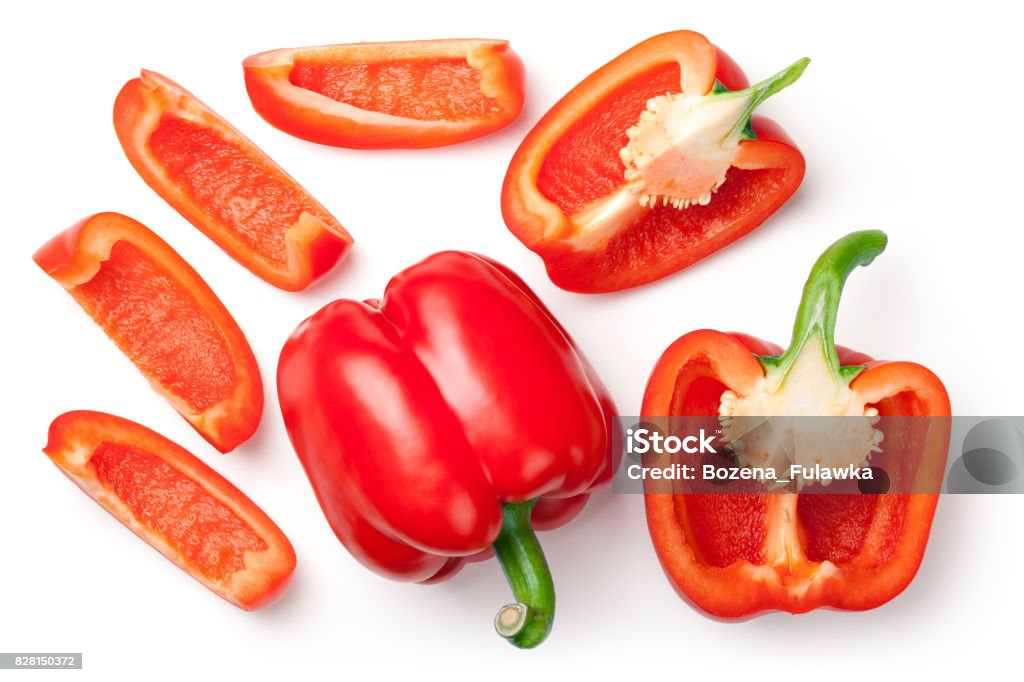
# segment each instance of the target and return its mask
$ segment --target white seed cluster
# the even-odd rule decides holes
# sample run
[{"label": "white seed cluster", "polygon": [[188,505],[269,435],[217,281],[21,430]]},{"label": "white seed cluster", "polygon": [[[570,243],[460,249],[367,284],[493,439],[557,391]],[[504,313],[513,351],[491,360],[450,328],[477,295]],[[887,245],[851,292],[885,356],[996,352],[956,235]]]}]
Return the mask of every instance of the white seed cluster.
[{"label": "white seed cluster", "polygon": [[[659,198],[661,201],[661,205],[670,205],[677,209],[684,209],[694,205],[699,205],[704,206],[709,204],[713,193],[723,184],[719,182],[710,190],[696,198],[690,199],[679,197],[674,197],[667,195],[651,195],[644,193],[639,193],[639,202],[641,206],[649,206],[652,208],[658,205]],[[635,188],[630,187],[631,190]]]},{"label": "white seed cluster", "polygon": [[694,205],[709,205],[713,195],[725,181],[723,176],[710,189],[695,197],[690,197],[653,193],[646,191],[644,179],[640,166],[648,163],[658,155],[644,148],[636,139],[641,131],[652,126],[657,127],[669,135],[661,115],[669,104],[686,96],[682,93],[668,93],[647,100],[646,107],[640,114],[639,122],[625,130],[630,142],[619,151],[620,159],[626,167],[624,173],[627,188],[638,197],[639,204],[644,207],[652,207],[670,205],[677,209],[684,209]]},{"label": "white seed cluster", "polygon": [[731,390],[727,390],[721,395],[718,413],[720,417],[729,418],[734,413],[739,401],[739,397],[737,393]]},{"label": "white seed cluster", "polygon": [[[774,463],[782,453],[774,451],[778,443],[769,446],[768,450],[763,449],[764,443],[754,442],[755,452],[745,453],[746,443],[734,433],[737,429],[743,433],[753,433],[757,423],[768,420],[769,415],[758,417],[735,417],[738,407],[743,399],[734,390],[725,390],[721,396],[718,409],[719,421],[722,426],[723,440],[740,460],[751,464],[760,465]],[[881,445],[885,434],[877,428],[872,428],[870,439],[865,445],[861,462],[865,463],[870,461],[873,453],[882,451]],[[862,413],[872,427],[880,421],[878,409],[871,406],[865,406]],[[785,431],[798,428],[796,424],[780,425]],[[830,485],[830,479],[823,479],[817,482],[824,486]],[[797,453],[788,453],[787,459],[795,457]],[[816,463],[823,464],[822,458],[814,458]],[[798,481],[798,487],[802,487],[805,481]],[[755,437],[755,441],[762,440]]]}]

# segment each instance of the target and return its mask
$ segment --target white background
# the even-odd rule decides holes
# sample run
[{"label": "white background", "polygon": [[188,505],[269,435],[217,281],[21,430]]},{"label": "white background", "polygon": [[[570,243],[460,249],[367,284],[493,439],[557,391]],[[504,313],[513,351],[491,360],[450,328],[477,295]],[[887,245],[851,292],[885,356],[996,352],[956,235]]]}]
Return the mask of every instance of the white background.
[{"label": "white background", "polygon": [[[431,587],[390,583],[360,567],[335,540],[288,445],[272,387],[278,350],[296,324],[331,299],[380,295],[390,275],[437,250],[461,247],[495,256],[522,274],[573,333],[613,392],[622,414],[636,414],[647,375],[663,348],[683,332],[702,327],[744,331],[785,343],[806,270],[824,247],[853,228],[882,228],[891,235],[888,252],[850,278],[838,325],[838,341],[886,359],[913,359],[932,368],[946,383],[957,415],[1024,414],[1022,357],[1021,84],[1019,18],[984,1],[923,11],[898,3],[644,2],[587,3],[299,2],[220,3],[18,3],[7,7],[1,30],[6,60],[2,115],[3,223],[3,449],[0,472],[0,651],[82,651],[83,673],[33,673],[93,679],[208,677],[223,674],[348,679],[399,671],[427,679],[606,677],[663,672],[673,676],[885,678],[898,671],[991,674],[1019,667],[1024,542],[1022,497],[943,497],[921,571],[904,595],[873,612],[768,615],[738,624],[712,621],[677,598],[662,573],[648,539],[641,498],[601,493],[573,524],[542,537],[558,588],[558,615],[552,637],[536,651],[518,652],[493,634],[490,619],[509,594],[495,562],[471,566],[451,582]],[[802,79],[761,109],[784,125],[807,156],[807,177],[796,196],[759,231],[685,272],[632,292],[590,297],[561,292],[548,282],[540,261],[507,232],[499,214],[499,190],[507,162],[524,133],[561,94],[595,68],[649,35],[680,28],[697,29],[728,51],[755,81],[806,55],[814,60]],[[153,227],[193,264],[230,308],[255,348],[268,390],[263,424],[253,439],[228,456],[216,454],[147,384],[65,292],[29,258],[42,242],[88,213],[121,211]],[[528,68],[528,107],[513,127],[477,142],[425,152],[360,152],[314,146],[270,128],[249,107],[239,67],[244,56],[271,48],[338,42],[472,36],[509,38]],[[109,120],[115,92],[142,67],[154,69],[182,83],[252,138],[321,200],[353,232],[358,244],[344,265],[307,293],[287,294],[265,284],[238,266],[148,189],[123,157]],[[78,407],[108,411],[140,421],[186,446],[249,493],[287,531],[300,560],[293,584],[279,601],[259,612],[245,614],[203,589],[78,492],[39,451],[51,418]]]}]

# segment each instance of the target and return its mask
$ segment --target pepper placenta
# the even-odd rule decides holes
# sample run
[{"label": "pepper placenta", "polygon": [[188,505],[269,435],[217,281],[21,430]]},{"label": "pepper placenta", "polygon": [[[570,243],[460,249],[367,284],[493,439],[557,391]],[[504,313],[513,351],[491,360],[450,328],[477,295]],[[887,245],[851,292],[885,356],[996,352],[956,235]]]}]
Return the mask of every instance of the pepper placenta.
[{"label": "pepper placenta", "polygon": [[49,241],[34,254],[34,261],[65,288],[149,380],[151,384],[201,435],[222,452],[230,451],[250,437],[259,425],[263,406],[263,389],[257,362],[241,329],[208,285],[173,248],[141,223],[117,213],[102,213],[85,218]]},{"label": "pepper placenta", "polygon": [[301,324],[283,347],[278,370],[278,392],[287,430],[331,527],[350,552],[367,567],[397,581],[434,582],[452,577],[465,562],[487,558],[492,547],[518,600],[499,611],[496,630],[519,648],[536,646],[548,635],[555,609],[552,579],[533,530],[560,527],[580,510],[593,487],[608,480],[614,465],[609,444],[609,422],[615,410],[610,397],[570,338],[522,281],[503,266],[475,254],[442,251],[394,276],[380,301],[339,300],[328,305]]},{"label": "pepper placenta", "polygon": [[[671,582],[683,596],[712,615],[738,618],[773,608],[799,614],[822,606],[854,610],[871,609],[893,598],[913,580],[925,550],[938,495],[927,493],[897,494],[807,494],[785,492],[774,494],[646,494],[645,499],[649,528],[659,558]],[[718,415],[725,420],[746,416],[804,415],[881,417],[898,416],[949,417],[950,402],[943,384],[930,370],[911,362],[879,362],[834,344],[835,322],[842,286],[857,265],[867,265],[886,245],[886,236],[877,230],[852,233],[836,242],[817,261],[806,284],[789,348],[784,352],[778,346],[744,335],[702,330],[683,335],[665,351],[651,374],[643,400],[643,415]],[[941,442],[938,450],[945,456],[949,435],[949,419],[919,420],[926,442]]]},{"label": "pepper placenta", "polygon": [[248,57],[243,64],[247,91],[256,111],[272,125],[292,135],[321,144],[362,149],[437,147],[476,138],[508,125],[520,114],[524,101],[524,68],[518,56],[502,40],[426,40],[420,41],[348,44],[275,50]]},{"label": "pepper placenta", "polygon": [[526,137],[511,161],[503,186],[501,204],[505,222],[514,235],[543,258],[551,281],[567,290],[589,293],[615,291],[649,283],[689,266],[754,230],[795,192],[804,175],[804,158],[783,131],[770,120],[751,116],[757,105],[798,78],[809,61],[804,59],[751,88],[739,66],[701,35],[687,30],[659,35],[640,43],[591,74],[553,106]]},{"label": "pepper placenta", "polygon": [[44,452],[68,478],[133,532],[205,586],[238,607],[248,610],[267,604],[285,588],[297,561],[290,542],[274,522],[237,488],[189,452],[154,431],[129,420],[102,412],[74,411],[63,414],[52,422]]},{"label": "pepper placenta", "polygon": [[287,291],[302,290],[334,266],[347,251],[354,240],[338,221],[279,166],[236,129],[184,88],[158,73],[143,70],[140,77],[127,82],[116,98],[113,116],[116,133],[131,164],[152,189],[235,260],[266,281]]}]

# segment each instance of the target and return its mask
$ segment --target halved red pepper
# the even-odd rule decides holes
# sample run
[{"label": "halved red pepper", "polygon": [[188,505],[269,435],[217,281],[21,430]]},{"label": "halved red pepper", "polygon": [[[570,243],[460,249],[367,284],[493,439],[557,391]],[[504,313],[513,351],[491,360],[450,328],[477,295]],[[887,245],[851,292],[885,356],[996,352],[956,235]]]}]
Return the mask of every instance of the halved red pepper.
[{"label": "halved red pepper", "polygon": [[518,602],[502,608],[495,622],[499,633],[518,647],[535,647],[547,636],[554,613],[554,587],[534,530],[560,527],[579,512],[593,487],[608,481],[614,466],[609,440],[610,419],[616,411],[608,394],[572,341],[523,282],[503,266],[473,254],[443,251],[393,277],[381,301],[338,300],[303,322],[283,347],[278,371],[278,389],[285,425],[327,519],[346,548],[368,568],[398,581],[433,582],[451,578],[465,562],[487,558],[493,546]]},{"label": "halved red pepper", "polygon": [[238,262],[272,285],[291,291],[302,290],[333,267],[352,245],[353,239],[340,223],[287,173],[241,133],[181,86],[156,72],[143,70],[140,77],[127,82],[116,98],[113,115],[115,130],[127,157],[144,181],[176,210]]},{"label": "halved red pepper", "polygon": [[231,483],[186,450],[152,430],[124,418],[94,411],[71,411],[53,420],[44,452],[67,477],[129,529],[209,589],[245,611],[257,608],[273,600],[288,583],[296,564],[294,551],[286,536],[262,510]]},{"label": "halved red pepper", "polygon": [[347,44],[274,50],[248,57],[243,64],[247,91],[256,111],[272,125],[294,136],[322,144],[363,149],[437,147],[476,138],[506,126],[520,114],[524,101],[524,69],[521,61],[504,40],[467,39]]},{"label": "halved red pepper", "polygon": [[208,285],[173,248],[141,223],[118,213],[102,213],[85,218],[47,242],[32,256],[38,265],[65,288],[149,380],[151,384],[201,435],[222,452],[229,452],[252,435],[260,422],[263,405],[263,387],[256,359],[241,329]]},{"label": "halved red pepper", "polygon": [[[800,613],[824,606],[858,611],[879,606],[899,594],[912,580],[923,558],[938,494],[804,494],[787,492],[776,494],[646,494],[645,499],[649,529],[664,570],[681,595],[709,613],[721,617],[741,617],[772,609]],[[914,416],[948,417],[951,413],[949,398],[941,381],[929,370],[912,362],[880,362],[834,344],[835,320],[842,287],[849,273],[858,265],[866,265],[885,248],[886,236],[877,230],[849,234],[829,248],[817,262],[805,286],[789,350],[746,335],[702,330],[683,335],[666,350],[652,371],[641,407],[644,415],[773,416],[777,415]],[[949,419],[915,420],[922,449],[946,455],[949,438]]]},{"label": "halved red pepper", "polygon": [[786,135],[773,121],[750,117],[756,106],[797,79],[809,61],[804,59],[751,88],[739,66],[698,32],[679,31],[659,35],[640,43],[591,74],[554,105],[526,137],[511,161],[504,183],[501,202],[506,225],[521,241],[543,258],[552,282],[567,290],[589,293],[616,291],[651,282],[689,266],[755,229],[793,194],[804,176],[804,158]]}]

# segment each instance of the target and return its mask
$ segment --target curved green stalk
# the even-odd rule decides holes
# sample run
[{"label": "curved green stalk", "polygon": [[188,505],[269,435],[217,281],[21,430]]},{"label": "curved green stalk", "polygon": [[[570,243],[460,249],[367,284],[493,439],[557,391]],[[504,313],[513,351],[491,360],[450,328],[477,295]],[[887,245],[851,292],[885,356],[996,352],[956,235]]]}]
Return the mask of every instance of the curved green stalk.
[{"label": "curved green stalk", "polygon": [[718,97],[741,98],[749,99],[742,113],[728,134],[727,139],[737,136],[748,139],[757,139],[749,125],[753,113],[765,100],[794,83],[803,73],[809,64],[811,59],[805,57],[766,79],[745,89],[736,91],[729,91],[720,83],[716,82],[714,91]]},{"label": "curved green stalk", "polygon": [[761,359],[763,364],[770,369],[776,388],[784,382],[787,375],[809,339],[816,336],[820,338],[826,361],[837,381],[846,385],[862,367],[841,368],[835,346],[834,336],[838,307],[844,285],[849,275],[856,267],[869,265],[876,256],[884,251],[887,241],[886,233],[876,230],[866,230],[849,234],[832,244],[819,258],[813,267],[804,287],[789,348],[780,356]]},{"label": "curved green stalk", "polygon": [[531,511],[537,499],[521,503],[503,503],[504,517],[502,527],[493,547],[517,602],[503,607],[495,617],[495,627],[497,632],[515,646],[521,648],[532,648],[542,643],[549,633],[554,617],[555,598],[553,581],[542,550],[530,523]]}]

